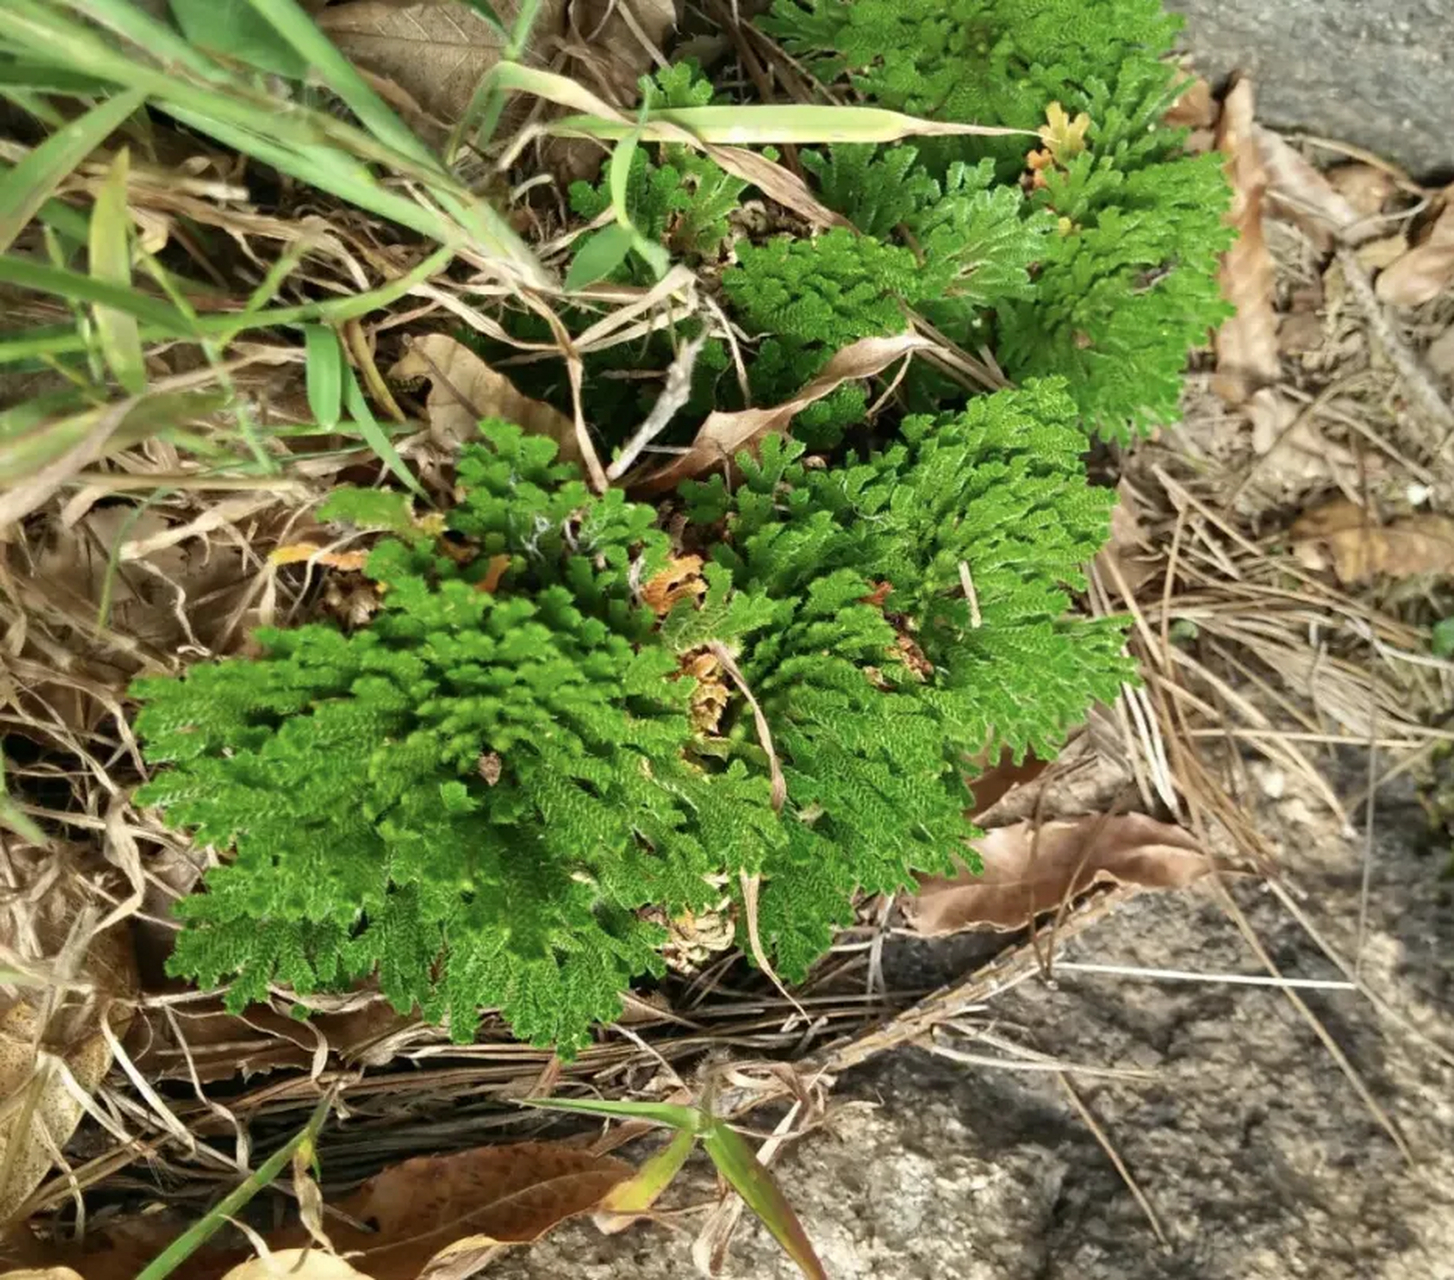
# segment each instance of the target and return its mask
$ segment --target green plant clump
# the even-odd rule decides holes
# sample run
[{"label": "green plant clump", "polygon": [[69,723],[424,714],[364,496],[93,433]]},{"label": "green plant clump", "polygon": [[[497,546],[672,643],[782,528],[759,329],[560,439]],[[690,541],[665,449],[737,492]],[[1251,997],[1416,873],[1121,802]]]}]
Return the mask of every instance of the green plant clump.
[{"label": "green plant clump", "polygon": [[[1185,352],[1228,314],[1216,282],[1216,261],[1233,236],[1223,220],[1229,197],[1218,154],[1191,156],[1182,151],[1183,133],[1160,123],[1184,79],[1166,60],[1181,21],[1153,0],[776,0],[764,25],[826,80],[843,77],[875,104],[937,119],[1034,131],[1045,130],[1053,102],[1072,120],[1084,115],[1083,130],[1043,137],[1046,157],[1023,209],[1027,220],[1049,213],[1056,228],[1042,239],[1032,288],[994,297],[994,354],[1012,378],[1061,374],[1092,430],[1119,439],[1175,418]],[[914,157],[886,155],[882,180],[901,202],[885,211],[853,181],[825,184],[834,207],[886,234],[934,179],[965,161],[989,160],[1001,182],[1012,183],[1022,174],[1033,138],[966,138],[927,139]]]},{"label": "green plant clump", "polygon": [[[662,509],[588,487],[548,441],[494,420],[457,456],[457,504],[440,519],[416,522],[405,497],[344,489],[322,517],[385,533],[366,564],[380,602],[370,621],[347,632],[322,624],[259,633],[260,656],[195,666],[178,678],[139,680],[137,730],[157,771],[137,796],[226,856],[187,900],[172,970],[211,986],[228,979],[234,1009],[281,985],[305,994],[375,975],[390,1000],[471,1038],[482,1008],[498,1009],[519,1037],[577,1052],[635,979],[662,971],[667,921],[728,906],[743,945],[788,980],[802,977],[865,892],[894,892],[972,855],[965,771],[988,752],[1052,752],[1065,729],[1130,677],[1120,624],[1067,614],[1084,565],[1105,539],[1113,491],[1088,485],[1083,457],[1095,434],[1118,438],[1174,417],[1184,355],[1224,314],[1214,278],[1227,193],[1217,156],[1191,157],[1161,120],[1179,85],[1165,58],[1176,27],[1153,0],[777,0],[764,25],[819,77],[899,112],[1026,130],[1018,136],[931,136],[889,146],[842,143],[798,153],[813,194],[847,225],[815,229],[695,148],[634,138],[600,182],[571,188],[574,214],[628,231],[633,247],[607,273],[620,284],[654,284],[658,245],[689,266],[737,336],[706,342],[663,446],[686,445],[709,412],[786,402],[851,343],[916,330],[939,343],[940,366],[917,361],[875,388],[851,378],[737,457],[732,476],[687,483]],[[629,438],[673,354],[706,313],[586,355],[587,413],[604,457]],[[646,107],[691,110],[713,100],[712,85],[683,63],[645,85]],[[971,356],[1020,385],[970,395]],[[540,365],[520,367],[521,390],[563,402]],[[562,323],[579,334],[599,315],[585,303],[561,306]]]},{"label": "green plant clump", "polygon": [[[209,872],[206,892],[185,899],[173,970],[212,986],[231,975],[234,1008],[263,996],[271,982],[309,993],[376,972],[389,999],[472,1036],[479,1006],[498,1007],[519,1036],[575,1051],[635,976],[659,971],[663,931],[643,911],[705,910],[748,876],[761,876],[758,927],[778,970],[799,977],[851,914],[854,890],[892,891],[968,852],[964,758],[991,741],[1045,750],[1093,697],[1110,697],[1125,676],[1116,626],[1064,616],[1081,564],[1104,539],[1111,496],[1084,483],[1074,405],[1048,383],[975,401],[958,417],[910,420],[892,446],[828,470],[804,468],[801,443],[770,441],[732,496],[720,482],[694,487],[690,505],[702,538],[718,532],[698,587],[663,611],[646,602],[673,555],[653,507],[590,492],[549,442],[496,422],[459,460],[463,498],[447,522],[475,553],[465,564],[421,532],[380,542],[367,563],[383,602],[375,619],[349,635],[322,624],[259,633],[263,656],[195,666],[182,678],[137,681],[138,729],[160,770],[137,796],[234,858]],[[959,565],[973,573],[980,612],[971,619]],[[700,714],[708,685],[720,694],[716,715]],[[775,767],[787,786],[780,809],[772,796]],[[345,498],[339,508],[354,514],[376,505]],[[747,689],[766,720],[759,731]]]}]

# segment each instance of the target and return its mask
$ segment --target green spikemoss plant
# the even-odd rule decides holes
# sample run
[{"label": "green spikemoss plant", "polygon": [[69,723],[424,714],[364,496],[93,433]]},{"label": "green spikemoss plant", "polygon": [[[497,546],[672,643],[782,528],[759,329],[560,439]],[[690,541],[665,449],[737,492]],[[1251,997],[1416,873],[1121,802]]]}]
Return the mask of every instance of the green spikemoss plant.
[{"label": "green spikemoss plant", "polygon": [[[234,1009],[280,984],[306,994],[374,974],[390,1000],[472,1037],[481,1007],[498,1008],[519,1037],[576,1052],[634,979],[661,971],[659,918],[713,906],[747,874],[760,876],[759,929],[775,969],[799,978],[851,915],[855,891],[893,891],[967,853],[963,758],[991,743],[1046,750],[1093,698],[1111,696],[1126,673],[1116,626],[1066,615],[1069,591],[1106,532],[1111,495],[1086,485],[1080,458],[1086,442],[1064,388],[1049,382],[976,400],[958,416],[910,419],[890,447],[829,469],[804,467],[802,443],[771,439],[731,496],[720,481],[691,487],[689,537],[707,552],[699,581],[668,609],[650,607],[650,587],[675,561],[653,507],[590,492],[549,442],[493,422],[458,461],[462,500],[447,516],[455,555],[375,498],[338,497],[332,514],[396,526],[367,562],[382,603],[373,621],[349,634],[321,624],[258,633],[261,656],[196,665],[179,678],[139,679],[137,729],[158,772],[136,797],[226,856],[178,910],[185,924],[170,967],[209,986],[228,980]],[[773,806],[769,744],[786,783],[786,803]],[[978,587],[974,617],[962,591],[962,563]],[[771,734],[760,735],[742,685],[753,692]]]}]

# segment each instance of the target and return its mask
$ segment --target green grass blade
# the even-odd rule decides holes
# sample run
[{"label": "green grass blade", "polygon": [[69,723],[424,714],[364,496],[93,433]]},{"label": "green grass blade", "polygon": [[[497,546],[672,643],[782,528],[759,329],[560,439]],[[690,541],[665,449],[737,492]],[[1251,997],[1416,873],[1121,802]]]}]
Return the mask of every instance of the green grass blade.
[{"label": "green grass blade", "polygon": [[[122,146],[98,192],[90,223],[89,256],[92,278],[131,291],[131,218],[128,203],[129,149]],[[140,395],[146,386],[146,371],[137,317],[129,311],[98,303],[92,308],[101,351],[118,383],[133,395]]]},{"label": "green grass blade", "polygon": [[629,227],[633,225],[627,203],[627,196],[631,166],[641,138],[641,130],[636,128],[627,133],[612,151],[608,172],[608,184],[613,210],[619,224]]},{"label": "green grass blade", "polygon": [[596,1213],[636,1214],[648,1211],[670,1184],[685,1163],[696,1142],[696,1135],[688,1130],[679,1130],[668,1144],[644,1162],[633,1176],[610,1191],[597,1207]]},{"label": "green grass blade", "polygon": [[184,1263],[233,1216],[261,1190],[275,1180],[289,1164],[295,1152],[312,1142],[326,1120],[333,1101],[331,1091],[316,1107],[304,1129],[273,1155],[230,1194],[222,1199],[202,1220],[192,1226],[137,1275],[136,1280],[163,1280]]},{"label": "green grass blade", "polygon": [[702,1111],[697,1107],[660,1103],[637,1103],[621,1101],[616,1102],[588,1099],[551,1098],[547,1099],[524,1099],[523,1104],[535,1107],[616,1118],[645,1120],[692,1134],[700,1132],[709,1121]]},{"label": "green grass blade", "polygon": [[374,416],[352,370],[343,368],[343,403],[355,421],[365,442],[393,474],[426,503],[432,502],[418,479],[409,469],[393,444]]},{"label": "green grass blade", "polygon": [[[405,275],[365,293],[289,307],[201,316],[187,329],[186,316],[156,299],[111,288],[86,276],[11,256],[0,256],[0,283],[11,283],[68,298],[74,292],[84,300],[143,309],[142,340],[216,337],[225,340],[250,329],[298,325],[312,320],[339,324],[389,305],[447,267],[454,253],[447,245],[435,251]],[[85,338],[71,329],[50,328],[0,342],[0,364],[87,350]]]},{"label": "green grass blade", "polygon": [[615,222],[593,233],[582,241],[573,258],[564,282],[567,292],[581,289],[609,275],[625,260],[637,237],[635,230],[630,226]]},{"label": "green grass blade", "polygon": [[[63,268],[54,267],[23,257],[4,255],[0,257],[0,283],[10,284],[65,298],[73,302],[94,304],[120,311],[155,326],[166,337],[188,337],[190,327],[186,318],[169,304],[109,280],[97,278]],[[60,348],[45,348],[52,353]]]},{"label": "green grass blade", "polygon": [[703,1146],[721,1174],[762,1222],[809,1280],[828,1280],[827,1274],[797,1216],[770,1172],[758,1160],[745,1139],[723,1121],[714,1120],[703,1131],[701,1137]]},{"label": "green grass blade", "polygon": [[342,417],[343,361],[341,345],[335,332],[326,326],[310,323],[303,326],[306,355],[305,373],[306,395],[310,410],[319,426],[331,431]]},{"label": "green grass blade", "polygon": [[[188,41],[134,0],[63,0],[66,6],[97,24],[118,34],[167,67],[181,67],[212,83],[225,84],[234,80],[231,74]],[[19,0],[6,0],[6,4],[19,5]],[[34,10],[34,4],[27,4],[26,8]]]},{"label": "green grass blade", "polygon": [[169,0],[173,17],[190,43],[209,52],[219,52],[267,72],[298,81],[307,75],[307,63],[246,0]]},{"label": "green grass blade", "polygon": [[[914,136],[992,136],[1033,135],[1032,131],[922,119],[882,108],[801,104],[710,106],[649,111],[639,127],[648,141],[678,141],[681,129],[703,143],[746,146],[775,144],[890,143]],[[636,126],[594,113],[561,118],[547,127],[551,134],[609,139],[624,138]]]},{"label": "green grass blade", "polygon": [[422,163],[437,168],[438,164],[425,145],[384,102],[353,65],[294,0],[248,0],[255,11],[267,21],[331,91],[344,101],[361,123],[379,140]]},{"label": "green grass blade", "polygon": [[133,112],[142,104],[145,95],[133,90],[118,95],[86,112],[49,137],[0,178],[0,254],[8,250],[23,229],[39,212],[62,181]]},{"label": "green grass blade", "polygon": [[[107,403],[71,413],[75,402],[65,402],[57,397],[42,414],[16,423],[0,440],[0,488],[11,488],[82,442],[93,432],[111,406]],[[200,418],[226,407],[226,397],[215,391],[153,392],[136,403],[108,438],[103,456],[131,445],[182,418]]]}]

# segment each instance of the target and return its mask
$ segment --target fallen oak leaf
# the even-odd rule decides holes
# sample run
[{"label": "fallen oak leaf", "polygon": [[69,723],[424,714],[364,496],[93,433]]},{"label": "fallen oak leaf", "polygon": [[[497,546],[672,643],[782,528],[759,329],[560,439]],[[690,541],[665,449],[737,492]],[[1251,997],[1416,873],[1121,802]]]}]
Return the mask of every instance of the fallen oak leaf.
[{"label": "fallen oak leaf", "polygon": [[268,563],[275,567],[309,561],[343,571],[357,572],[362,570],[370,554],[366,549],[342,552],[330,552],[318,545],[307,543],[291,543],[276,548],[268,555]]},{"label": "fallen oak leaf", "polygon": [[1405,578],[1425,574],[1454,575],[1454,520],[1433,514],[1413,515],[1380,526],[1363,507],[1341,498],[1301,515],[1290,531],[1295,555],[1304,566],[1319,571],[1330,567],[1341,582],[1354,585],[1379,577]]},{"label": "fallen oak leaf", "polygon": [[[7,953],[57,970],[58,992],[4,984],[4,1010],[0,1017],[0,1095],[7,1103],[0,1121],[0,1223],[8,1223],[52,1168],[52,1154],[65,1148],[86,1110],[80,1095],[93,1095],[111,1068],[114,1044],[129,1028],[137,982],[135,955],[128,927],[112,927],[90,939],[82,956],[69,956],[73,903],[57,892],[56,916],[33,921],[20,937],[3,937]],[[75,992],[66,991],[64,980],[79,978]],[[104,1021],[113,1035],[101,1030]],[[65,967],[76,964],[74,975]]]},{"label": "fallen oak leaf", "polygon": [[580,463],[581,457],[573,420],[550,405],[522,394],[506,376],[498,372],[468,347],[445,334],[434,334],[412,340],[406,354],[389,369],[388,378],[396,383],[427,379],[432,384],[426,403],[431,435],[437,444],[452,449],[476,437],[479,420],[494,417],[520,426],[527,434],[544,435],[556,441],[561,460]]},{"label": "fallen oak leaf", "polygon": [[[324,9],[314,20],[347,57],[369,71],[390,80],[437,120],[452,126],[465,114],[482,76],[502,59],[505,36],[465,0],[420,0],[411,4],[390,3],[386,0],[353,0]],[[565,7],[562,0],[548,0],[536,21],[534,32],[537,37],[561,34]],[[494,0],[496,11],[507,24],[514,20],[518,6],[508,0]]]},{"label": "fallen oak leaf", "polygon": [[1024,821],[993,830],[972,843],[983,863],[983,873],[923,879],[918,892],[903,902],[909,927],[921,936],[934,937],[974,928],[1012,931],[1025,927],[1038,913],[1057,909],[1067,897],[1076,897],[1098,884],[1121,884],[1159,890],[1183,888],[1201,878],[1211,864],[1197,841],[1186,831],[1141,815],[1090,815],[1072,820],[1041,823]]},{"label": "fallen oak leaf", "polygon": [[696,478],[731,461],[739,451],[752,448],[768,434],[786,433],[792,418],[803,409],[826,396],[846,381],[873,376],[901,357],[935,345],[930,339],[910,331],[890,337],[871,337],[858,340],[833,355],[821,372],[793,398],[775,406],[730,412],[714,411],[703,423],[689,449],[664,467],[643,477],[632,486],[643,494],[654,494],[675,488],[683,480]]},{"label": "fallen oak leaf", "polygon": [[1237,312],[1220,326],[1215,337],[1216,369],[1211,388],[1228,404],[1242,404],[1260,387],[1276,382],[1280,373],[1276,315],[1273,308],[1275,277],[1273,260],[1265,242],[1262,225],[1263,203],[1269,180],[1258,149],[1253,122],[1254,97],[1250,80],[1239,80],[1226,97],[1217,130],[1217,148],[1227,155],[1226,171],[1234,193],[1228,218],[1239,234],[1236,241],[1224,256],[1218,273],[1224,298],[1235,306]]},{"label": "fallen oak leaf", "polygon": [[1397,306],[1418,306],[1431,301],[1454,284],[1454,184],[1444,192],[1444,208],[1428,228],[1422,239],[1382,271],[1375,284],[1375,291],[1380,301]]},{"label": "fallen oak leaf", "polygon": [[[636,1172],[624,1160],[557,1143],[525,1142],[475,1148],[447,1156],[414,1158],[386,1169],[338,1204],[343,1216],[329,1220],[329,1232],[336,1249],[372,1280],[439,1280],[470,1275],[501,1246],[531,1242],[568,1218],[594,1210],[613,1188]],[[278,1247],[302,1242],[297,1228]],[[349,1222],[371,1222],[374,1232],[355,1227]]]}]

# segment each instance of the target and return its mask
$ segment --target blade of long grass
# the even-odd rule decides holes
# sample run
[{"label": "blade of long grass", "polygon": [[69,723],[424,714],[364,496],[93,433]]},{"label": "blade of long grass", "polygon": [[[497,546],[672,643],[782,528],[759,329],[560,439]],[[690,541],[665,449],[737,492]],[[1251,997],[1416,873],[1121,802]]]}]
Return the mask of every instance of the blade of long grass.
[{"label": "blade of long grass", "polygon": [[269,22],[283,39],[309,64],[318,78],[346,104],[366,129],[381,141],[429,166],[436,163],[428,148],[389,107],[338,48],[316,25],[295,0],[247,0],[254,10]]},{"label": "blade of long grass", "polygon": [[[153,103],[179,119],[306,182],[449,244],[458,237],[449,220],[386,189],[357,165],[341,176],[338,167],[348,158],[375,161],[421,183],[482,252],[528,283],[550,288],[553,279],[496,209],[456,182],[415,136],[383,106],[369,118],[386,131],[389,141],[324,113],[294,106],[279,114],[275,99],[232,79],[192,49],[182,65],[209,83],[198,85],[168,70],[149,67],[33,0],[6,0],[0,11],[0,30],[29,49],[34,60],[55,62],[147,93]],[[147,18],[125,15],[129,0],[71,0],[72,4],[121,31],[147,49],[154,32]],[[303,14],[310,37],[303,37],[296,21],[288,28],[326,59],[343,58]],[[292,0],[264,0],[284,13],[301,14]],[[169,51],[177,38],[170,32],[154,37]],[[266,139],[256,131],[262,119],[267,121]],[[358,77],[344,59],[345,76]]]},{"label": "blade of long grass", "polygon": [[303,326],[306,356],[305,371],[305,389],[309,408],[319,426],[331,431],[342,417],[344,370],[342,351],[337,335],[329,327],[310,323]]},{"label": "blade of long grass", "polygon": [[67,7],[122,36],[148,55],[171,67],[184,68],[196,75],[217,84],[231,83],[235,78],[228,71],[134,0],[62,0]]},{"label": "blade of long grass", "polygon": [[700,1108],[676,1104],[555,1098],[532,1098],[523,1100],[523,1104],[540,1108],[619,1118],[645,1120],[690,1133],[699,1133],[711,1122]]},{"label": "blade of long grass", "polygon": [[23,229],[48,201],[60,183],[144,101],[144,94],[131,89],[96,106],[54,133],[0,178],[0,254],[8,249]]},{"label": "blade of long grass", "polygon": [[[482,79],[460,123],[460,138],[470,128],[478,110],[479,123],[475,133],[476,147],[482,150],[493,138],[504,108],[504,86],[498,86],[488,73]],[[507,42],[501,53],[502,61],[514,63],[528,46],[531,33],[541,8],[541,0],[525,0],[520,5]],[[452,157],[458,145],[458,138],[451,136],[447,153]]]},{"label": "blade of long grass", "polygon": [[374,416],[351,369],[344,367],[343,372],[343,403],[354,419],[365,442],[393,474],[426,503],[433,503],[419,480],[409,469],[388,436]]},{"label": "blade of long grass", "polygon": [[[114,289],[85,275],[11,256],[0,256],[0,283],[10,283],[57,296],[130,308],[143,323],[142,340],[188,337],[232,337],[246,330],[299,324],[310,321],[341,323],[387,306],[446,267],[454,252],[447,246],[436,251],[403,276],[365,293],[289,307],[201,316],[188,327],[185,316],[163,302],[141,294]],[[39,356],[63,354],[86,349],[85,339],[76,333],[51,330],[42,335],[24,336],[0,343],[0,364]]]},{"label": "blade of long grass", "polygon": [[[111,406],[103,404],[57,418],[68,406],[59,404],[51,411],[0,439],[0,489],[11,490],[80,444],[96,429]],[[100,457],[114,453],[154,434],[180,419],[204,417],[225,407],[227,398],[212,391],[154,393],[141,400],[122,417],[105,442]]]},{"label": "blade of long grass", "polygon": [[147,322],[161,330],[166,337],[188,337],[189,326],[185,317],[169,304],[112,281],[57,267],[13,255],[2,255],[0,259],[0,282],[34,290],[75,301],[106,307]]},{"label": "blade of long grass", "polygon": [[549,133],[613,140],[623,138],[639,126],[645,141],[689,141],[726,145],[806,144],[836,142],[891,142],[913,136],[977,135],[981,136],[1034,135],[1032,131],[924,119],[880,108],[802,104],[724,106],[650,110],[634,122],[579,83],[563,75],[502,60],[491,72],[492,84],[501,89],[529,93],[581,113],[554,121],[546,127]]},{"label": "blade of long grass", "polygon": [[[265,17],[333,92],[337,94],[376,138],[417,162],[436,169],[438,180],[430,185],[437,199],[469,230],[485,253],[508,262],[532,284],[549,285],[550,277],[529,248],[492,206],[471,196],[461,197],[452,181],[421,139],[398,117],[295,0],[247,0],[257,12]],[[540,0],[530,0],[538,9]]]},{"label": "blade of long grass", "polygon": [[27,47],[34,59],[80,69],[117,85],[145,91],[154,105],[178,106],[242,129],[255,129],[265,120],[267,135],[276,142],[305,147],[336,144],[332,149],[389,166],[401,174],[427,184],[447,179],[436,163],[424,164],[381,143],[365,131],[322,112],[295,105],[279,113],[277,100],[264,92],[227,79],[216,67],[211,68],[216,83],[196,84],[173,72],[140,63],[134,56],[105,42],[94,31],[68,20],[31,0],[6,0],[0,7],[0,33]]},{"label": "blade of long grass", "polygon": [[828,1280],[827,1274],[797,1216],[769,1170],[761,1164],[745,1139],[723,1121],[713,1120],[701,1134],[702,1145],[721,1174],[768,1229],[809,1280]]},{"label": "blade of long grass", "polygon": [[[640,125],[645,141],[677,141],[681,129],[701,142],[725,145],[765,145],[851,143],[890,143],[914,136],[1034,136],[1033,131],[924,119],[881,108],[805,104],[709,106],[649,111]],[[557,136],[587,136],[599,139],[624,139],[635,126],[593,113],[564,117],[547,125],[546,131]]]},{"label": "blade of long grass", "polygon": [[202,1220],[192,1226],[137,1275],[136,1280],[164,1280],[186,1261],[240,1209],[261,1190],[275,1180],[290,1163],[295,1152],[314,1140],[327,1118],[334,1098],[331,1092],[318,1104],[305,1127],[208,1213]]},{"label": "blade of long grass", "polygon": [[[130,294],[132,274],[131,253],[131,219],[128,205],[129,149],[123,146],[117,154],[98,192],[90,223],[89,256],[92,279],[114,285]],[[98,303],[93,307],[93,316],[102,353],[118,383],[134,395],[140,395],[146,385],[146,371],[137,317],[129,311]]]},{"label": "blade of long grass", "polygon": [[631,1178],[612,1189],[597,1207],[596,1214],[639,1214],[650,1210],[681,1169],[696,1143],[696,1135],[689,1130],[679,1130],[668,1144],[645,1161]]},{"label": "blade of long grass", "polygon": [[348,156],[321,144],[301,147],[280,144],[263,135],[208,114],[166,102],[158,102],[159,108],[179,121],[310,186],[328,192],[353,205],[446,244],[460,242],[464,236],[438,212],[381,184],[362,163],[351,161]]}]

